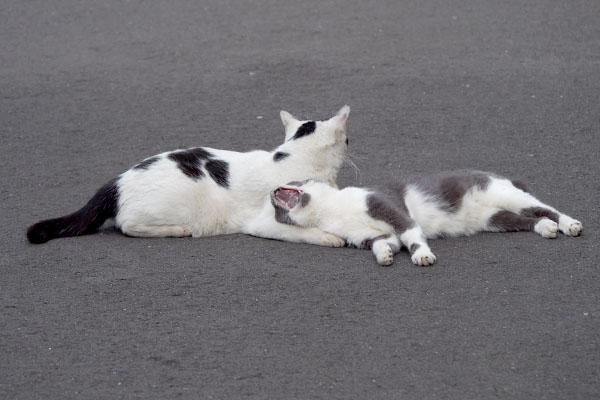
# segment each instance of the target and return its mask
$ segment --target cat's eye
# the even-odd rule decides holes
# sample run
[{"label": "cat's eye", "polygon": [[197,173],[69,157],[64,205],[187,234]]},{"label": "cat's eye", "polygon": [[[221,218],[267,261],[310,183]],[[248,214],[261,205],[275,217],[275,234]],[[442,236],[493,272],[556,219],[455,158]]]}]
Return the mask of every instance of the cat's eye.
[{"label": "cat's eye", "polygon": [[347,147],[349,144],[349,140],[350,139],[346,138],[346,142],[345,140]]}]

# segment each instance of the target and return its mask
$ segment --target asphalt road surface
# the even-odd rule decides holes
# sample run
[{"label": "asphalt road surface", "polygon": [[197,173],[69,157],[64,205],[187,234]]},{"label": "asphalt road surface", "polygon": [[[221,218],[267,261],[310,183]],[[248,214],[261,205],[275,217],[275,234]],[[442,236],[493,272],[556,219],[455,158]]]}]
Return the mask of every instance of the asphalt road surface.
[{"label": "asphalt road surface", "polygon": [[[421,1],[115,1],[39,1],[4,2],[0,7],[1,257],[0,398],[5,399],[586,399],[600,398],[600,281],[598,265],[600,113],[600,2],[595,0],[498,2],[425,0]],[[352,107],[349,123],[350,154],[359,170],[344,166],[338,181],[340,186],[377,184],[402,173],[473,167],[528,181],[538,197],[584,223],[583,237],[546,240],[532,233],[486,234],[430,242],[439,262],[432,268],[415,268],[403,252],[391,268],[378,267],[370,252],[347,248],[331,249],[234,235],[199,239],[133,239],[107,229],[101,234],[30,245],[25,238],[26,227],[40,219],[64,215],[82,206],[101,185],[146,157],[167,150],[198,145],[237,150],[273,149],[284,140],[278,112],[283,108],[302,118],[327,118],[346,103]]]}]

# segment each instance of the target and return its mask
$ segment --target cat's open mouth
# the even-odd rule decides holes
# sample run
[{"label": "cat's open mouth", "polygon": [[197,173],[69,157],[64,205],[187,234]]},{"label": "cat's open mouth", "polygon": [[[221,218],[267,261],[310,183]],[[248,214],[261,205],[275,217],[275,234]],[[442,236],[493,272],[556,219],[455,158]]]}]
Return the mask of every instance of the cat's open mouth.
[{"label": "cat's open mouth", "polygon": [[290,210],[296,206],[300,201],[300,197],[302,193],[300,190],[294,188],[284,187],[277,187],[272,193],[275,200],[281,205],[287,209]]}]

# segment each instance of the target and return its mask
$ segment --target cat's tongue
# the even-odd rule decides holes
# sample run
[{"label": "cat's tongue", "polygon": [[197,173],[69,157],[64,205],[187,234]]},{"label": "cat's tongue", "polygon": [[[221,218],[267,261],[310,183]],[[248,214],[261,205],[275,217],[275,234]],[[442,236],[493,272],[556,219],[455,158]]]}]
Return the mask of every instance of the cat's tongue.
[{"label": "cat's tongue", "polygon": [[274,190],[274,194],[275,198],[281,205],[290,210],[298,204],[300,200],[300,191],[296,189],[290,188],[280,187]]}]

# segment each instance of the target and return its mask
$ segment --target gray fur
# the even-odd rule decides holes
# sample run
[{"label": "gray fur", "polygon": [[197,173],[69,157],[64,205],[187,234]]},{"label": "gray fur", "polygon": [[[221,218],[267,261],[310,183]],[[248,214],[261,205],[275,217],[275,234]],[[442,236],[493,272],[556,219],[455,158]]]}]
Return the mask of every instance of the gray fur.
[{"label": "gray fur", "polygon": [[289,210],[284,207],[276,200],[273,192],[271,192],[271,202],[274,208],[275,212],[275,218],[277,222],[284,224],[293,225],[297,224],[290,218],[289,214]]},{"label": "gray fur", "polygon": [[420,191],[438,199],[442,208],[449,212],[455,212],[459,210],[461,206],[463,198],[468,191],[475,187],[481,190],[485,190],[489,183],[491,176],[496,176],[493,174],[479,171],[467,170],[452,171],[442,172],[437,174],[415,175],[401,178],[400,180],[389,185],[384,192],[391,194],[393,199],[397,199],[396,205],[406,210],[404,202],[406,191],[409,186],[414,186]]},{"label": "gray fur", "polygon": [[413,243],[408,250],[412,254],[416,251],[421,247],[421,245],[417,243]]},{"label": "gray fur", "polygon": [[363,240],[360,244],[359,248],[362,249],[366,249],[370,250],[372,247],[372,245],[375,241],[383,239],[387,239],[391,237],[391,234],[386,234],[375,237]]},{"label": "gray fur", "polygon": [[537,218],[546,217],[558,223],[559,221],[559,215],[555,212],[551,210],[545,208],[539,207],[533,207],[520,210],[521,215],[526,217]]},{"label": "gray fur", "polygon": [[303,207],[307,206],[311,199],[311,195],[308,193],[302,193],[301,197],[300,198],[300,205]]},{"label": "gray fur", "polygon": [[383,221],[389,224],[398,232],[403,232],[415,225],[415,223],[406,213],[399,209],[389,200],[379,194],[372,193],[367,196],[367,212],[372,218]]},{"label": "gray fur", "polygon": [[540,218],[534,218],[516,214],[506,210],[502,210],[493,215],[488,222],[488,226],[492,229],[502,232],[532,231],[533,231],[536,224]]}]

